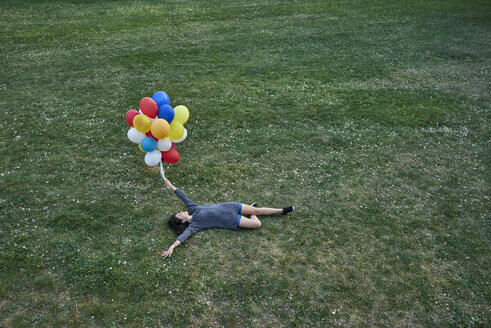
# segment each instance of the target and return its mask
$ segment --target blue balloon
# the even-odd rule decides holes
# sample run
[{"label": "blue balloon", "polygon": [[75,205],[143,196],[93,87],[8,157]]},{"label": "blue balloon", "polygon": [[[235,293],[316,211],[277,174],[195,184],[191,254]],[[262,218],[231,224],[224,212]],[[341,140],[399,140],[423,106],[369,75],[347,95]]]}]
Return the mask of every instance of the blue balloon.
[{"label": "blue balloon", "polygon": [[142,149],[143,150],[147,152],[151,152],[156,149],[157,145],[157,141],[154,138],[150,137],[146,137],[144,138],[143,138],[140,144],[140,145]]},{"label": "blue balloon", "polygon": [[160,118],[166,120],[169,124],[173,121],[174,117],[175,114],[173,109],[170,105],[166,104],[167,105],[163,105],[158,108],[158,118]]},{"label": "blue balloon", "polygon": [[152,99],[156,102],[158,107],[159,107],[166,104],[170,104],[170,99],[168,95],[165,92],[161,91],[157,91],[152,97]]}]

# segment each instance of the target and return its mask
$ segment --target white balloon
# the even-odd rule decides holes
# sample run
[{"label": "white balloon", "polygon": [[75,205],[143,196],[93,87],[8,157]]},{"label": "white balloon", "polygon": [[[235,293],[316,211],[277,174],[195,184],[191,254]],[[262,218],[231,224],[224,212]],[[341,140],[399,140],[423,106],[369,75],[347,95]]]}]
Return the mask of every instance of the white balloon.
[{"label": "white balloon", "polygon": [[171,140],[175,143],[179,143],[185,140],[187,136],[187,129],[184,129],[184,132],[182,137],[178,139],[174,140]]},{"label": "white balloon", "polygon": [[145,134],[140,132],[135,129],[137,128],[132,128],[128,131],[127,135],[129,139],[131,142],[139,144],[146,136]]},{"label": "white balloon", "polygon": [[170,150],[172,146],[172,142],[170,138],[166,137],[165,138],[159,139],[157,143],[157,148],[161,151],[166,151]]},{"label": "white balloon", "polygon": [[146,154],[145,155],[145,163],[149,166],[158,166],[161,161],[161,157],[162,155],[160,151],[159,150],[155,150]]}]

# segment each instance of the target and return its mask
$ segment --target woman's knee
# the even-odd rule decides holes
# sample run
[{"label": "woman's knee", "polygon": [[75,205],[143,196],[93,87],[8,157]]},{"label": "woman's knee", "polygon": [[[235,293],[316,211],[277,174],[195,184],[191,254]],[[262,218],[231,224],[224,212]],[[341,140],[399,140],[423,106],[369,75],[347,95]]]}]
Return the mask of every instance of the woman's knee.
[{"label": "woman's knee", "polygon": [[255,221],[255,228],[260,228],[261,226],[261,221],[257,219]]},{"label": "woman's knee", "polygon": [[260,209],[249,205],[243,204],[242,203],[242,207],[241,214],[244,215],[259,215],[261,214],[261,210]]},{"label": "woman's knee", "polygon": [[252,210],[253,214],[252,212],[251,215],[258,215],[262,214],[261,209],[259,208],[255,208],[255,206]]}]

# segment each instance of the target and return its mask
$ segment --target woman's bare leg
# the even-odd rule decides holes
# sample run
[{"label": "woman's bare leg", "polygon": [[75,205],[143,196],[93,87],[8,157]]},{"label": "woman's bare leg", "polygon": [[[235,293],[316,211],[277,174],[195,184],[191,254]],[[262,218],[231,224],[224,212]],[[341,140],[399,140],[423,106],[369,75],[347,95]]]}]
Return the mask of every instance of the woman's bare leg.
[{"label": "woman's bare leg", "polygon": [[250,219],[246,217],[242,216],[240,220],[239,225],[240,228],[244,228],[255,229],[260,227],[261,225],[261,223],[259,219],[255,215],[251,215],[251,217]]},{"label": "woman's bare leg", "polygon": [[281,214],[283,210],[280,207],[279,209],[275,208],[267,208],[263,207],[259,208],[244,204],[242,204],[242,209],[241,214],[244,215],[251,215],[252,219],[252,216],[261,215],[268,215]]}]

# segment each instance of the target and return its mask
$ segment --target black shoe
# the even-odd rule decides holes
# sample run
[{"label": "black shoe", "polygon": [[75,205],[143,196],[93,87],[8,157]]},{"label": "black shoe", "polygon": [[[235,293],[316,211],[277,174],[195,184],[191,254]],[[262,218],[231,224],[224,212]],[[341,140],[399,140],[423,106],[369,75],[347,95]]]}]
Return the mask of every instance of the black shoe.
[{"label": "black shoe", "polygon": [[259,206],[258,205],[257,202],[252,203],[250,206],[255,207]]},{"label": "black shoe", "polygon": [[282,214],[285,215],[289,213],[294,211],[294,206],[290,206],[288,207],[284,207],[282,210]]}]

